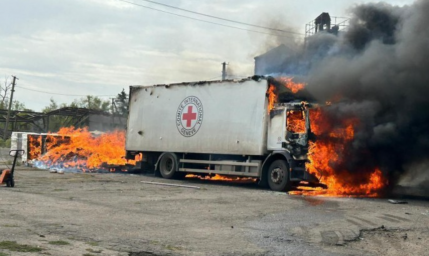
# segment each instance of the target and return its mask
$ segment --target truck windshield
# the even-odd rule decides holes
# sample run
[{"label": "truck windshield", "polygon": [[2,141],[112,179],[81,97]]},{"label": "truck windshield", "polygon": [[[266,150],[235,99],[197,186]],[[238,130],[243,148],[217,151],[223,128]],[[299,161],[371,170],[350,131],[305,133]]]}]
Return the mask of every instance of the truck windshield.
[{"label": "truck windshield", "polygon": [[304,112],[301,110],[290,110],[288,111],[287,112],[287,124],[286,122],[287,127],[287,131],[291,133],[306,133],[307,131],[306,126],[306,122]]}]

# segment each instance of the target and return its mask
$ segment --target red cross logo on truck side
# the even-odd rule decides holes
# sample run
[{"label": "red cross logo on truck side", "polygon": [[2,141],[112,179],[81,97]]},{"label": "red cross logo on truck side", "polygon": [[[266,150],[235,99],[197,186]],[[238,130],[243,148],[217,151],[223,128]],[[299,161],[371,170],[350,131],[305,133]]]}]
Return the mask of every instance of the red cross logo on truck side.
[{"label": "red cross logo on truck side", "polygon": [[178,130],[181,135],[188,138],[194,136],[199,130],[202,124],[204,112],[202,103],[200,99],[194,96],[188,96],[181,102],[178,108],[176,115],[176,125]]},{"label": "red cross logo on truck side", "polygon": [[191,127],[191,125],[192,121],[197,119],[197,113],[193,113],[193,106],[188,106],[188,112],[183,114],[183,115],[182,119],[186,121],[186,127]]}]

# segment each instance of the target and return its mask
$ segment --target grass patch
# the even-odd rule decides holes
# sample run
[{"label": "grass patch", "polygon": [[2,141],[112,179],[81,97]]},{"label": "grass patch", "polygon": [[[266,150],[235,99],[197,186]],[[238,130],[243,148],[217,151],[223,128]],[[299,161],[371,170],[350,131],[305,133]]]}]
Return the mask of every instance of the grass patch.
[{"label": "grass patch", "polygon": [[42,250],[41,248],[29,245],[25,245],[19,244],[15,241],[3,241],[1,242],[0,243],[0,249],[5,249],[10,251],[21,252],[41,252]]},{"label": "grass patch", "polygon": [[96,250],[89,248],[85,250],[92,253],[100,253],[103,251],[101,250]]},{"label": "grass patch", "polygon": [[81,256],[95,256],[95,255],[87,253],[86,253]]},{"label": "grass patch", "polygon": [[91,174],[76,174],[79,175],[80,178],[87,179],[91,179],[97,177],[95,175]]},{"label": "grass patch", "polygon": [[53,192],[57,192],[68,191],[66,189],[54,189]]},{"label": "grass patch", "polygon": [[2,227],[6,227],[11,228],[20,227],[18,225],[12,224],[4,224],[6,225],[2,225]]},{"label": "grass patch", "polygon": [[60,246],[66,245],[70,245],[70,243],[66,241],[60,240],[56,241],[52,241],[48,242],[49,244],[54,245],[62,245]]},{"label": "grass patch", "polygon": [[98,246],[99,244],[99,243],[94,241],[90,241],[85,243],[91,246]]},{"label": "grass patch", "polygon": [[1,253],[0,251],[0,256],[8,256],[10,255],[2,252]]},{"label": "grass patch", "polygon": [[165,248],[172,251],[176,251],[183,250],[181,248],[170,245],[166,245]]}]

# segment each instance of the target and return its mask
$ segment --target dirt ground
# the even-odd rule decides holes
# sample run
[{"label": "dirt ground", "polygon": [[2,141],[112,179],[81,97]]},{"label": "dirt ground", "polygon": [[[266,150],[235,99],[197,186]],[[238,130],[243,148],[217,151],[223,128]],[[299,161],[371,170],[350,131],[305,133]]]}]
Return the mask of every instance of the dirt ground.
[{"label": "dirt ground", "polygon": [[[194,180],[166,180],[150,176],[114,174],[52,174],[46,171],[20,167],[16,173],[16,188],[0,187],[0,255],[201,255],[429,255],[427,245],[429,241],[429,201],[407,200],[408,204],[391,204],[385,199],[328,198],[293,196],[261,189],[253,184],[239,184]],[[196,188],[169,187],[142,183],[142,181],[164,182],[200,187]]]}]

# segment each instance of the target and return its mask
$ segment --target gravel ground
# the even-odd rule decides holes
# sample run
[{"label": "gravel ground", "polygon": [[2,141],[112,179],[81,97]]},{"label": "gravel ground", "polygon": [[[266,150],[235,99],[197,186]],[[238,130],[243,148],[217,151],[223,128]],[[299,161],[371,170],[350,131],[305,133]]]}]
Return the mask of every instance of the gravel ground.
[{"label": "gravel ground", "polygon": [[[400,205],[391,204],[385,199],[326,198],[293,196],[261,189],[253,184],[243,184],[194,180],[165,180],[151,176],[111,174],[52,174],[47,171],[19,167],[16,173],[16,188],[0,187],[0,255],[197,255],[429,255],[426,248],[429,241],[429,201],[408,200],[408,204]],[[201,189],[160,186],[142,183],[141,181],[151,181],[196,186]]]}]

